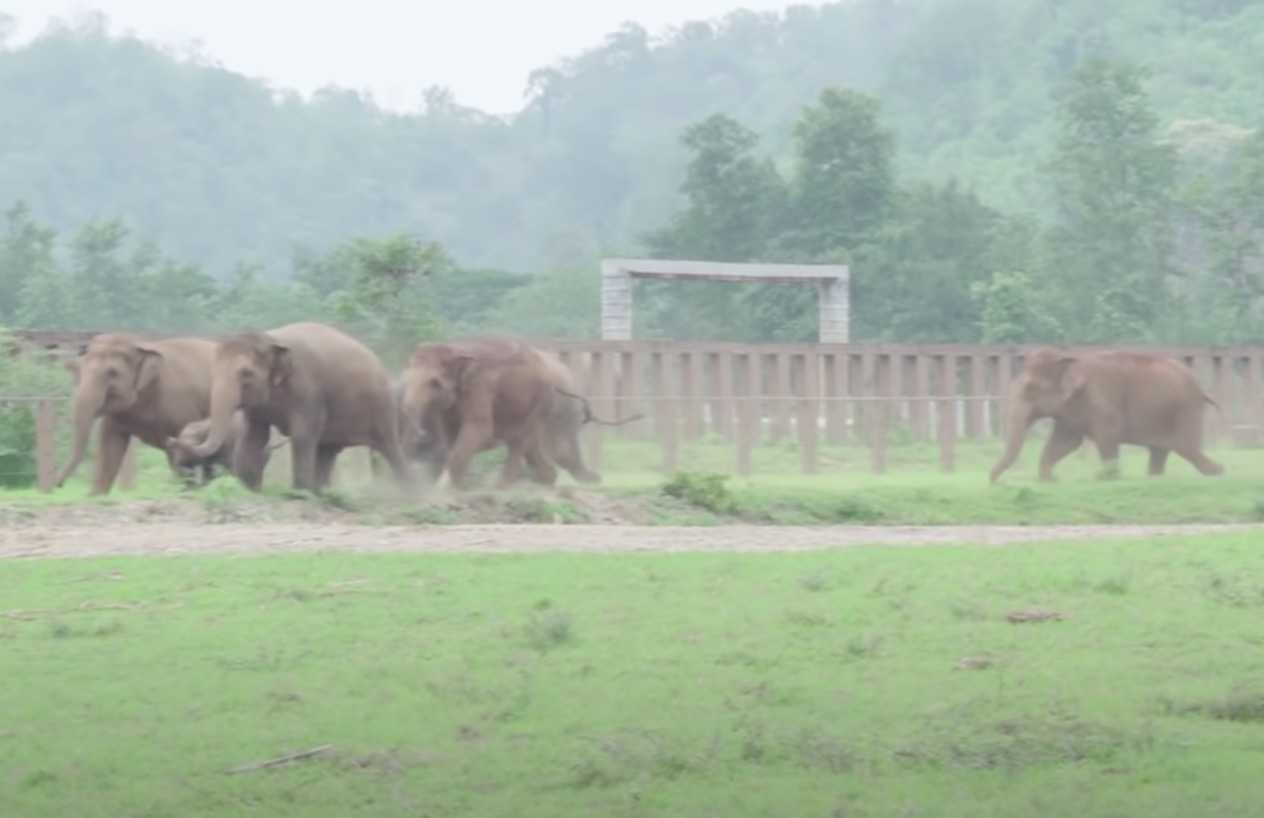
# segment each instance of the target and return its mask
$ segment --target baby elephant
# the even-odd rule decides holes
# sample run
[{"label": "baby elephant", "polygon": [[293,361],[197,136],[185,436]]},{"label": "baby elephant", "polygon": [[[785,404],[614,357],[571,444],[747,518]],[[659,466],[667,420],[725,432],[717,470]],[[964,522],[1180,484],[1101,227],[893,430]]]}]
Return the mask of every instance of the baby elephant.
[{"label": "baby elephant", "polygon": [[[165,447],[169,465],[175,475],[188,486],[206,485],[214,477],[217,466],[235,474],[234,461],[236,448],[246,431],[246,417],[239,409],[233,416],[229,434],[220,449],[204,458],[196,454],[196,447],[205,442],[210,432],[212,420],[208,417],[185,425],[177,437],[168,437]],[[267,448],[265,455],[265,465],[267,455],[287,442],[283,441]]]}]

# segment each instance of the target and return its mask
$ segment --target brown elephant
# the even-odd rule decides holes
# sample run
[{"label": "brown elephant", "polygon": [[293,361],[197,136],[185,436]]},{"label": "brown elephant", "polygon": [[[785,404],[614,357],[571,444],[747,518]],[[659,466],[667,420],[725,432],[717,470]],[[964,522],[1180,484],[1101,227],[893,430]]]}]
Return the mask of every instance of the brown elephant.
[{"label": "brown elephant", "polygon": [[515,482],[525,461],[535,481],[552,485],[557,475],[554,463],[563,467],[579,482],[598,482],[601,476],[584,465],[578,429],[588,421],[605,422],[593,416],[586,400],[580,395],[572,372],[554,356],[515,339],[481,338],[442,344],[420,344],[400,380],[402,435],[417,459],[428,464],[441,486],[447,478],[459,487],[465,484],[469,460],[476,454],[504,442],[509,452],[500,480],[501,487]]},{"label": "brown elephant", "polygon": [[1028,429],[1039,418],[1053,418],[1053,429],[1042,453],[1039,468],[1040,480],[1051,480],[1053,467],[1087,438],[1096,443],[1107,477],[1118,473],[1119,447],[1122,443],[1149,447],[1149,475],[1163,474],[1169,452],[1174,451],[1205,475],[1222,475],[1223,467],[1202,453],[1203,413],[1205,404],[1217,404],[1204,393],[1190,369],[1177,361],[1147,354],[1113,351],[1074,355],[1047,347],[1033,353],[1010,390],[1006,450],[990,472],[994,483],[1019,455]]},{"label": "brown elephant", "polygon": [[192,453],[202,459],[222,449],[231,432],[233,413],[241,409],[247,424],[236,450],[234,469],[246,486],[257,490],[261,484],[272,426],[290,439],[294,489],[320,491],[328,486],[337,455],[346,447],[364,445],[383,455],[400,484],[411,485],[413,472],[404,459],[398,436],[397,412],[388,375],[375,353],[363,344],[340,331],[319,323],[299,322],[264,332],[250,332],[222,339],[214,352],[210,406],[211,433]]},{"label": "brown elephant", "polygon": [[125,334],[106,333],[94,336],[82,349],[78,358],[66,363],[76,380],[73,408],[74,439],[72,456],[56,480],[61,487],[83,460],[93,422],[100,417],[99,445],[91,494],[107,494],[113,485],[132,436],[157,449],[164,449],[168,438],[179,433],[187,424],[207,415],[210,407],[210,367],[216,344],[208,339],[180,338],[152,341]]},{"label": "brown elephant", "polygon": [[[195,450],[210,436],[211,422],[209,416],[186,425],[176,437],[167,438],[166,451],[169,466],[177,478],[189,485],[205,485],[213,479],[217,467],[236,474],[237,448],[245,438],[247,423],[245,413],[239,410],[233,414],[229,435],[219,450],[206,457],[197,457]],[[265,468],[267,456],[287,442],[281,441],[268,447],[265,453]]]}]

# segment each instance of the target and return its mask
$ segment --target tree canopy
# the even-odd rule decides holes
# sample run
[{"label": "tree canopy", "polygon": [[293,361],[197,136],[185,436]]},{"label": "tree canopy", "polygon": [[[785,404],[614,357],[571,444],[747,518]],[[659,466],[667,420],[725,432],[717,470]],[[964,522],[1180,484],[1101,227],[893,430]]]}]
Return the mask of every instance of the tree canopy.
[{"label": "tree canopy", "polygon": [[[1264,331],[1264,139],[1255,70],[1264,3],[1230,0],[852,0],[765,14],[741,11],[654,34],[629,23],[590,49],[531,73],[521,113],[497,118],[463,105],[442,87],[418,88],[423,108],[412,114],[387,113],[362,93],[328,87],[306,99],[231,72],[196,54],[179,56],[110,30],[100,17],[55,26],[25,46],[8,45],[0,24],[0,209],[0,324],[68,328],[213,328],[311,318],[350,322],[392,348],[434,333],[494,329],[576,337],[595,332],[599,256],[642,254],[713,259],[848,263],[853,269],[854,336],[906,340],[1246,340]],[[812,294],[798,289],[653,282],[639,285],[638,332],[662,336],[798,341],[816,336]]]}]

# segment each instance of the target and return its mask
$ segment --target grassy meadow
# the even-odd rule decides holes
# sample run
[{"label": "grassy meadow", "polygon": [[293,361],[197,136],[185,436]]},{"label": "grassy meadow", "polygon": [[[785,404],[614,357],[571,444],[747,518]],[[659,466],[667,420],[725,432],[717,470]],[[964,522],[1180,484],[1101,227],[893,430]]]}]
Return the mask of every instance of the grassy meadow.
[{"label": "grassy meadow", "polygon": [[[7,693],[0,719],[0,814],[25,818],[148,816],[713,816],[1125,817],[1257,816],[1264,801],[1264,635],[1264,551],[1253,536],[1218,536],[1001,548],[872,549],[769,555],[666,554],[483,556],[395,554],[13,561],[0,574],[0,672]],[[329,745],[313,757],[268,768],[249,765]],[[1062,618],[1015,624],[1008,615],[1051,610]]]},{"label": "grassy meadow", "polygon": [[[999,454],[1000,442],[959,444],[955,472],[942,472],[934,445],[908,443],[890,448],[886,473],[872,473],[867,449],[857,446],[822,447],[819,474],[801,474],[798,449],[791,443],[759,446],[753,451],[753,472],[748,478],[733,475],[733,449],[715,441],[684,446],[679,462],[687,480],[729,474],[717,491],[689,486],[671,496],[662,490],[673,478],[661,470],[661,453],[655,443],[617,440],[607,442],[602,468],[604,483],[597,489],[577,487],[565,473],[559,478],[560,493],[526,486],[498,497],[484,493],[477,513],[448,497],[425,496],[405,502],[397,494],[372,485],[365,450],[348,450],[339,462],[335,491],[321,501],[347,512],[347,518],[369,523],[533,522],[540,521],[586,522],[603,520],[582,497],[595,497],[618,509],[619,521],[647,524],[709,524],[732,521],[785,524],[1061,524],[1254,522],[1264,520],[1264,450],[1223,447],[1210,452],[1228,468],[1225,477],[1207,479],[1174,455],[1163,478],[1146,477],[1146,450],[1124,446],[1120,479],[1100,480],[1097,454],[1089,445],[1059,464],[1055,483],[1040,483],[1035,475],[1041,441],[1032,439],[1019,462],[995,485],[988,484],[988,470]],[[198,491],[186,492],[171,478],[161,452],[142,447],[137,485],[104,498],[86,499],[92,464],[85,464],[65,488],[46,495],[33,490],[0,490],[0,510],[88,503],[103,505],[180,497],[193,498],[212,511],[241,504],[279,508],[290,501],[287,449],[281,449],[270,463],[264,495],[250,495],[228,477]],[[493,451],[475,461],[489,487],[500,460]]]}]

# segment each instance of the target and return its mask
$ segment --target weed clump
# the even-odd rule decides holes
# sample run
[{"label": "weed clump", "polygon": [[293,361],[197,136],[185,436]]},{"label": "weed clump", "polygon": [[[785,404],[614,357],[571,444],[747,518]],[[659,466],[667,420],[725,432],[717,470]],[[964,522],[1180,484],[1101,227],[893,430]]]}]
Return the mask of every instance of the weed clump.
[{"label": "weed clump", "polygon": [[550,610],[545,613],[532,615],[528,621],[525,630],[528,643],[536,650],[543,652],[562,645],[570,641],[573,635],[571,617],[564,612]]},{"label": "weed clump", "polygon": [[664,484],[661,490],[663,494],[717,514],[734,514],[737,510],[737,503],[726,485],[729,476],[723,474],[681,471],[677,473],[672,479]]}]

